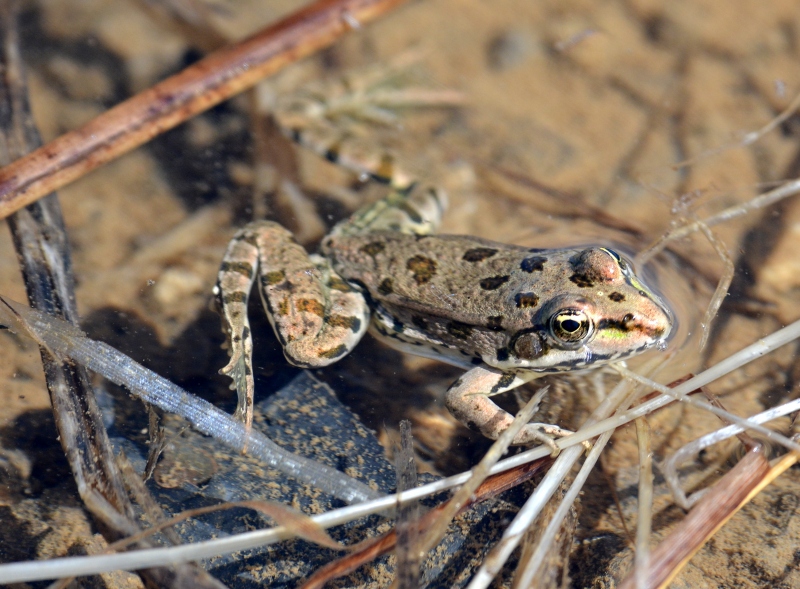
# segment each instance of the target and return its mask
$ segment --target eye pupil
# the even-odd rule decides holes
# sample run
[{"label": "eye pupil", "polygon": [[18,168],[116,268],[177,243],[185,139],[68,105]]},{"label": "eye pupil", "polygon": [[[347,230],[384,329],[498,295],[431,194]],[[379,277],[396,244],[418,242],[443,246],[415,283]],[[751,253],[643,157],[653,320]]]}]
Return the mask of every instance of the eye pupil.
[{"label": "eye pupil", "polygon": [[563,330],[567,332],[572,333],[576,332],[580,327],[580,323],[574,319],[566,319],[561,321],[560,325]]}]

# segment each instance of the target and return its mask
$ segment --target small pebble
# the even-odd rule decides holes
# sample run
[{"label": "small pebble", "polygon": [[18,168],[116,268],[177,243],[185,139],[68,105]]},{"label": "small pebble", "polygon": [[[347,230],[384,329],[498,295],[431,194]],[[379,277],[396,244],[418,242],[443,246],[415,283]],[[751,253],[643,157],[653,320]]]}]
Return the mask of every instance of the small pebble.
[{"label": "small pebble", "polygon": [[508,30],[499,33],[489,41],[487,49],[487,59],[490,68],[497,70],[506,70],[521,64],[534,53],[537,44],[532,34],[522,30]]}]

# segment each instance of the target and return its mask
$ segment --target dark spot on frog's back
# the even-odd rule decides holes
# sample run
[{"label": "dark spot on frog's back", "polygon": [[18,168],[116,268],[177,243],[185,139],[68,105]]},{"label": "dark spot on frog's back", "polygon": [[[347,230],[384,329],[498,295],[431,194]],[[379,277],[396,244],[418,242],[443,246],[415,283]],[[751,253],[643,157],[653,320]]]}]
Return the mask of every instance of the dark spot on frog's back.
[{"label": "dark spot on frog's back", "polygon": [[455,321],[454,321],[447,324],[447,330],[449,334],[457,338],[465,340],[471,336],[473,331],[473,327],[467,324]]},{"label": "dark spot on frog's back", "polygon": [[531,273],[535,271],[543,271],[544,265],[547,261],[547,258],[540,256],[534,256],[523,259],[520,265],[521,270],[526,272]]},{"label": "dark spot on frog's back", "polygon": [[570,281],[582,288],[590,288],[594,286],[594,282],[590,278],[583,274],[576,273],[570,276]]},{"label": "dark spot on frog's back", "polygon": [[496,276],[490,277],[483,279],[479,282],[480,286],[483,290],[495,290],[499,288],[510,280],[510,275],[504,275],[502,276]]},{"label": "dark spot on frog's back", "polygon": [[621,293],[617,292],[613,292],[609,294],[609,299],[615,302],[621,302],[625,300],[625,296]]},{"label": "dark spot on frog's back", "polygon": [[375,241],[376,242],[371,242],[361,247],[359,251],[373,257],[385,250],[385,244],[381,242]]},{"label": "dark spot on frog's back", "polygon": [[535,293],[529,292],[525,292],[521,293],[517,293],[514,298],[517,308],[531,308],[537,306],[539,301],[539,297]]},{"label": "dark spot on frog's back", "polygon": [[499,251],[493,248],[479,247],[477,248],[469,249],[464,254],[462,258],[465,261],[475,263],[480,262],[493,256]]},{"label": "dark spot on frog's back", "polygon": [[504,318],[503,316],[492,316],[487,318],[487,328],[494,331],[502,331],[503,329],[502,322]]},{"label": "dark spot on frog's back", "polygon": [[380,294],[385,296],[394,293],[393,286],[393,282],[391,278],[386,278],[381,281],[377,289]]},{"label": "dark spot on frog's back", "polygon": [[423,318],[419,316],[412,316],[412,324],[419,328],[419,329],[423,331],[427,331],[429,326],[427,321]]},{"label": "dark spot on frog's back", "polygon": [[422,255],[417,255],[407,260],[406,266],[408,270],[411,271],[414,279],[419,285],[424,284],[430,281],[436,273],[437,266],[435,261]]}]

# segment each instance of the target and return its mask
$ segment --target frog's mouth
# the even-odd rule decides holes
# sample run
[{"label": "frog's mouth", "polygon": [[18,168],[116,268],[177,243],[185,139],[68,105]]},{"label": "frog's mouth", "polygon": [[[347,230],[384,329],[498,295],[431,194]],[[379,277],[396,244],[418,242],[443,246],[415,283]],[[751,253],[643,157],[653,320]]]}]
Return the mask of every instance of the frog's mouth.
[{"label": "frog's mouth", "polygon": [[644,348],[651,347],[667,340],[671,331],[671,325],[667,323],[650,321],[645,318],[636,317],[631,313],[619,319],[603,319],[597,323],[597,337],[613,340],[629,340],[633,334],[638,338],[645,340]]},{"label": "frog's mouth", "polygon": [[578,351],[564,351],[563,354],[569,354],[570,358],[560,361],[555,358],[561,354],[553,354],[553,362],[529,369],[537,372],[552,373],[574,371],[578,372],[588,370],[632,357],[644,352],[653,347],[661,344],[657,341],[648,341],[639,347],[606,353],[593,352],[588,345]]}]

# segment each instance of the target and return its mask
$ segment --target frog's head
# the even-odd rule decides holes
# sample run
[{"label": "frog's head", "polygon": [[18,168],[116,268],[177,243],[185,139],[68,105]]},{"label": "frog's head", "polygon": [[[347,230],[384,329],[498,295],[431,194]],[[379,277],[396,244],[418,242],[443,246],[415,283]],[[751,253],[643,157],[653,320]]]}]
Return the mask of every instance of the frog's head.
[{"label": "frog's head", "polygon": [[531,317],[532,328],[517,331],[509,341],[507,362],[503,362],[504,368],[517,367],[545,371],[562,371],[583,369],[627,358],[642,352],[651,347],[663,345],[669,336],[673,322],[672,315],[666,306],[635,274],[629,260],[609,248],[595,247],[566,253],[559,273],[562,283],[555,296],[544,302]]}]

